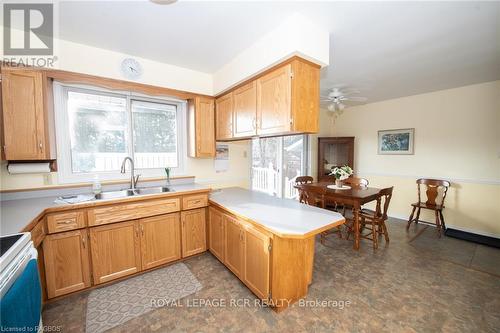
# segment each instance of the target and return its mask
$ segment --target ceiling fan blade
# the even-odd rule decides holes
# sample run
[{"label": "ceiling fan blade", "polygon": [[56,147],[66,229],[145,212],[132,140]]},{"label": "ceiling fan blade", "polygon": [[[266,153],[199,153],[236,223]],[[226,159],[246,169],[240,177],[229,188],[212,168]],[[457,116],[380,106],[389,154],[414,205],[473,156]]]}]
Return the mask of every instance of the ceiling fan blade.
[{"label": "ceiling fan blade", "polygon": [[345,97],[341,100],[346,101],[359,102],[363,102],[367,101],[367,99],[366,97],[356,96],[348,96],[350,97]]}]

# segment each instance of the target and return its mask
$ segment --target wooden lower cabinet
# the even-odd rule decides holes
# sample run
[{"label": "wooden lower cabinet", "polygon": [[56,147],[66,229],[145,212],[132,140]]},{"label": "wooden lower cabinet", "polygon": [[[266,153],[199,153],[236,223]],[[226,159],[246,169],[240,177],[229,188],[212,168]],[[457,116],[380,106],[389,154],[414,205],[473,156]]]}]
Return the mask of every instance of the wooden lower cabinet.
[{"label": "wooden lower cabinet", "polygon": [[181,246],[180,223],[180,213],[174,213],[172,214],[162,215],[139,220],[141,232],[141,242],[142,270],[147,269],[162,265],[181,258]]},{"label": "wooden lower cabinet", "polygon": [[270,262],[271,240],[269,236],[250,227],[244,230],[244,253],[245,263],[243,281],[259,298],[266,299],[269,297],[270,287]]},{"label": "wooden lower cabinet", "polygon": [[227,267],[237,276],[242,279],[244,275],[245,261],[245,256],[244,249],[245,251],[244,236],[245,232],[242,225],[234,218],[227,215],[224,216],[225,222],[225,258],[224,262]]},{"label": "wooden lower cabinet", "polygon": [[195,209],[181,212],[182,234],[182,258],[206,251],[206,211],[205,207],[200,209]]},{"label": "wooden lower cabinet", "polygon": [[86,229],[45,236],[43,243],[43,253],[46,279],[47,297],[52,298],[87,288],[91,285],[90,272],[88,240],[88,234]]},{"label": "wooden lower cabinet", "polygon": [[92,261],[94,284],[98,284],[106,282],[141,271],[141,259],[140,246],[139,225],[139,221],[131,221],[91,228],[90,233]]},{"label": "wooden lower cabinet", "polygon": [[216,256],[221,262],[225,262],[225,225],[224,221],[223,214],[220,210],[210,207],[209,210],[209,248],[210,252]]}]

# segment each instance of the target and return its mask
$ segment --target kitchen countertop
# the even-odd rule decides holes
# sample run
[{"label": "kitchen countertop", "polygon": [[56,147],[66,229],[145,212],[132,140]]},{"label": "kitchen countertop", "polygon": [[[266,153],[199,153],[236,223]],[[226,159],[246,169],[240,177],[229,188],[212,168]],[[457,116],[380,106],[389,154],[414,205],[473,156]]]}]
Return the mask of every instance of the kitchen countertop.
[{"label": "kitchen countertop", "polygon": [[4,200],[0,202],[0,236],[16,233],[23,231],[30,223],[39,218],[47,211],[85,208],[100,205],[109,204],[115,202],[117,203],[149,199],[157,197],[162,197],[182,195],[190,192],[203,191],[209,191],[211,188],[195,183],[190,184],[174,185],[171,187],[176,191],[163,193],[143,195],[139,195],[130,197],[104,200],[96,200],[73,204],[61,204],[53,203],[57,196],[44,197],[12,200]]},{"label": "kitchen countertop", "polygon": [[298,238],[305,238],[319,233],[341,224],[345,222],[344,217],[339,213],[300,203],[297,201],[289,199],[282,199],[270,196],[266,194],[234,187],[213,191],[210,195],[210,201],[215,204],[220,206],[229,212],[237,216],[248,219],[259,224],[267,230],[281,237]]}]

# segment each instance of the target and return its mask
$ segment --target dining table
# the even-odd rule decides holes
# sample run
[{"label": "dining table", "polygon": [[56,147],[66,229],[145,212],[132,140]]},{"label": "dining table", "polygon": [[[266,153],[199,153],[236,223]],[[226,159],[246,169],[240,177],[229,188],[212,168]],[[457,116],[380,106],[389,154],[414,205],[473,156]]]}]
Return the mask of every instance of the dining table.
[{"label": "dining table", "polygon": [[[311,182],[313,183],[297,184],[294,187],[306,194],[306,197],[315,199],[314,204],[319,206],[322,208],[326,208],[326,203],[333,203],[339,206],[347,206],[352,207],[353,219],[354,246],[355,251],[360,249],[360,212],[363,205],[372,201],[376,201],[379,196],[380,188],[344,185],[343,188],[339,188],[330,182]],[[311,204],[311,201],[307,203]]]}]

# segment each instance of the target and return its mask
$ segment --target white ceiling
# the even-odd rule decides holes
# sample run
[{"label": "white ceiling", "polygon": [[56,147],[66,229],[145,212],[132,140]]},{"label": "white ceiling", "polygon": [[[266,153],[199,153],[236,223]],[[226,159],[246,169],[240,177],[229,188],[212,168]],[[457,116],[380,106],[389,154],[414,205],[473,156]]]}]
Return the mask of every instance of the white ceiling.
[{"label": "white ceiling", "polygon": [[293,12],[300,12],[324,29],[330,31],[330,66],[322,71],[322,90],[337,84],[345,84],[360,89],[370,102],[500,79],[500,2],[286,2],[180,2],[167,6],[156,5],[147,1],[135,2],[71,2],[60,2],[59,36],[63,39],[126,53],[204,72],[213,73],[222,66]]}]

